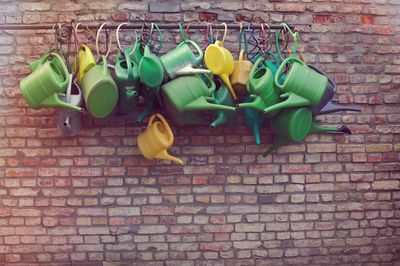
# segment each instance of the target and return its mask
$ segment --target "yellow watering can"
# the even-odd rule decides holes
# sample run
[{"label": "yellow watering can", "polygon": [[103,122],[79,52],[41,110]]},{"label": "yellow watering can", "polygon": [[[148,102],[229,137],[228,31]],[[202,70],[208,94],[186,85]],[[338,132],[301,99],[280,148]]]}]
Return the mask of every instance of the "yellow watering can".
[{"label": "yellow watering can", "polygon": [[208,46],[205,52],[204,58],[207,68],[214,74],[219,76],[227,86],[235,101],[237,98],[236,94],[230,82],[229,77],[232,73],[234,69],[234,62],[232,54],[223,46],[224,41],[227,31],[227,27],[226,23],[222,23],[225,27],[224,35],[222,40],[220,41],[217,40],[215,43]]},{"label": "yellow watering can", "polygon": [[[180,159],[169,154],[168,155],[167,149],[173,144],[174,138],[172,131],[169,125],[165,119],[161,114],[155,113],[157,114],[152,115],[146,128],[144,132],[143,132],[138,136],[137,141],[139,149],[143,155],[147,159],[153,159],[155,158],[169,160],[173,161],[183,166],[183,161]],[[153,121],[157,117],[160,121]]]},{"label": "yellow watering can", "polygon": [[78,59],[75,58],[75,69],[75,71],[78,65],[79,65],[78,69],[77,80],[78,84],[81,84],[82,82],[83,77],[90,69],[96,65],[96,61],[91,50],[90,49],[87,45],[82,45],[79,49],[78,55]]}]

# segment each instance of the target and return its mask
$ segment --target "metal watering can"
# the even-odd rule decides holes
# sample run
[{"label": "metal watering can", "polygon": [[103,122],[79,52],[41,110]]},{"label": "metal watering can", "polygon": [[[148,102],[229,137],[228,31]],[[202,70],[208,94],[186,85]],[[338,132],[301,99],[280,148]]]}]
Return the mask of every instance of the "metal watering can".
[{"label": "metal watering can", "polygon": [[[252,108],[264,113],[265,117],[270,117],[274,116],[278,112],[266,113],[265,114],[265,110],[269,107],[274,105],[280,102],[280,98],[279,93],[275,88],[273,83],[274,77],[271,71],[265,65],[265,60],[263,57],[259,57],[256,61],[250,73],[249,80],[247,86],[247,88],[250,94],[250,98],[254,101],[245,103],[241,103],[237,105],[237,108]],[[262,66],[259,68],[260,64]]]},{"label": "metal watering can", "polygon": [[[215,80],[216,85],[216,89],[213,94],[213,96],[215,104],[218,104],[235,107],[235,103],[232,96],[229,91],[226,85],[221,81],[217,80],[216,82]],[[215,120],[211,123],[211,128],[215,128],[216,126],[235,122],[237,116],[235,112],[227,111],[223,110],[219,110],[217,111],[216,112],[217,116]]]},{"label": "metal watering can", "polygon": [[[244,116],[243,116],[245,124],[245,126],[253,131],[253,136],[254,134],[256,144],[260,146],[260,135],[259,131],[261,128],[264,120],[263,117],[260,112],[256,111],[255,109],[249,108],[243,108]],[[251,102],[252,100],[253,99],[248,96],[244,99],[244,102]]]},{"label": "metal watering can", "polygon": [[77,54],[78,60],[76,57],[75,60],[75,70],[79,69],[78,70],[77,77],[77,83],[81,85],[83,77],[90,69],[96,65],[96,61],[90,48],[86,45],[82,45],[79,49],[78,56]]},{"label": "metal watering can", "polygon": [[[172,146],[174,140],[174,136],[172,132],[170,127],[165,119],[162,115],[157,113],[153,115],[150,119],[145,131],[140,134],[137,138],[137,143],[140,151],[146,159],[155,159],[153,158],[161,159],[170,160],[175,162],[183,166],[183,161],[180,159],[169,154],[168,155],[167,149]],[[153,121],[157,117],[160,121]]]},{"label": "metal watering can", "polygon": [[139,80],[138,65],[132,61],[129,55],[129,50],[125,49],[122,56],[118,51],[115,66],[115,80],[118,86],[119,93],[118,106],[118,111],[121,113],[127,113],[137,107],[139,103],[139,90],[140,92],[139,84]]},{"label": "metal watering can", "polygon": [[[80,133],[81,126],[82,128],[81,112],[70,110],[63,110],[59,109],[57,112],[57,118],[58,116],[57,122],[60,133],[63,136],[74,136]],[[73,81],[72,74],[70,74],[70,81],[68,86],[66,92],[65,96],[59,97],[65,102],[75,106],[81,106],[83,99],[80,87],[75,83]]]},{"label": "metal watering can", "polygon": [[[271,112],[280,110],[284,108],[308,106],[314,106],[319,104],[325,92],[328,82],[326,75],[322,75],[306,65],[303,61],[293,57],[286,58],[279,67],[275,76],[274,81],[275,86],[285,93],[281,95],[281,98],[287,98],[284,101],[269,107],[263,111],[265,112]],[[280,78],[282,71],[288,63],[293,63],[289,70],[282,85],[280,82]]]},{"label": "metal watering can", "polygon": [[84,76],[82,82],[82,88],[83,94],[87,109],[92,116],[96,118],[104,118],[111,114],[113,110],[117,104],[118,100],[118,91],[116,83],[114,82],[108,69],[108,66],[106,56],[102,56],[102,65],[98,64],[91,68]]},{"label": "metal watering can", "polygon": [[316,124],[313,120],[312,114],[309,108],[304,107],[300,108],[294,108],[286,109],[282,111],[276,116],[271,120],[271,127],[274,132],[278,137],[274,144],[262,155],[265,157],[273,151],[279,147],[289,143],[292,141],[299,142],[303,140],[307,136],[314,133],[342,133],[351,134],[351,131],[347,127],[343,126],[338,128],[328,127],[322,127]]},{"label": "metal watering can", "polygon": [[65,108],[78,111],[82,111],[82,108],[62,101],[59,97],[60,93],[64,93],[69,83],[69,72],[62,58],[57,53],[48,53],[38,61],[35,61],[30,67],[34,69],[34,71],[26,77],[20,81],[20,87],[22,95],[30,107],[37,110],[43,107]]},{"label": "metal watering can", "polygon": [[[189,40],[182,42],[173,50],[161,56],[160,59],[168,75],[172,79],[176,77],[176,76],[194,74],[206,73],[210,73],[210,71],[206,69],[195,69],[194,67],[199,66],[203,59],[203,53],[201,49],[196,42]],[[197,50],[198,56],[194,54],[189,45],[193,46]]]},{"label": "metal watering can", "polygon": [[253,65],[251,61],[246,60],[245,50],[244,52],[243,48],[240,52],[239,57],[237,61],[234,61],[234,68],[232,73],[230,77],[230,79],[232,86],[237,94],[242,96],[247,95],[246,85],[248,81],[250,73],[252,69]]}]

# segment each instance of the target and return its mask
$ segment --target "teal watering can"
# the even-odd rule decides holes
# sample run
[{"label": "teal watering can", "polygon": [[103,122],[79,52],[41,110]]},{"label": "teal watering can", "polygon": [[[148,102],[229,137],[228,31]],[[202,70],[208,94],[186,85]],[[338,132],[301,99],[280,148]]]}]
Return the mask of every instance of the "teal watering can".
[{"label": "teal watering can", "polygon": [[[256,109],[250,108],[243,108],[243,111],[244,115],[243,115],[245,126],[249,129],[253,131],[253,136],[254,134],[256,144],[260,146],[260,130],[264,121],[264,117]],[[244,102],[251,102],[252,100],[253,99],[248,96],[244,99]]]},{"label": "teal watering can", "polygon": [[[228,87],[221,80],[217,80],[215,81],[216,85],[216,89],[213,94],[214,102],[216,104],[217,104],[235,107],[235,102],[232,96],[229,91]],[[237,117],[236,112],[234,112],[223,110],[219,110],[217,111],[216,112],[217,116],[215,120],[211,123],[211,128],[214,128],[219,125],[227,124],[231,124],[235,122]]]}]

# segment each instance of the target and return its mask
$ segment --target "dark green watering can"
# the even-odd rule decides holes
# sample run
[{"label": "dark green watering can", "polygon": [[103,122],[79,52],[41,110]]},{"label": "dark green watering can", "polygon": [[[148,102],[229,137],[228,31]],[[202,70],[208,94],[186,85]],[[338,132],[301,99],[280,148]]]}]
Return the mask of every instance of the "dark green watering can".
[{"label": "dark green watering can", "polygon": [[[256,144],[260,146],[260,134],[259,130],[261,129],[263,122],[264,119],[260,112],[259,113],[256,109],[250,108],[243,108],[244,116],[243,115],[245,126],[253,131],[253,136],[254,134]],[[245,104],[247,102],[251,102],[252,100],[248,95],[244,100]]]},{"label": "dark green watering can", "polygon": [[140,90],[140,95],[142,95],[145,100],[146,104],[145,108],[143,110],[136,119],[137,123],[141,123],[145,117],[146,118],[149,114],[154,113],[154,112],[159,106],[163,106],[163,105],[161,101],[160,89],[159,87],[155,88],[149,88],[142,84],[139,86]]},{"label": "dark green watering can", "polygon": [[[274,77],[271,70],[264,65],[265,58],[259,57],[256,61],[250,73],[249,80],[247,86],[247,88],[250,94],[250,98],[254,100],[251,102],[237,104],[237,108],[250,108],[255,109],[261,112],[265,112],[265,109],[278,103],[279,103],[280,99],[279,92],[275,88],[273,82]],[[270,117],[275,116],[276,112],[264,114],[266,117]]]},{"label": "dark green watering can", "polygon": [[265,157],[271,153],[271,152],[279,147],[289,143],[292,141],[299,142],[303,140],[307,136],[314,133],[342,133],[351,134],[351,131],[347,127],[343,126],[338,128],[328,127],[322,127],[316,124],[313,120],[312,114],[309,108],[304,107],[300,108],[294,108],[286,109],[282,111],[270,121],[272,130],[276,134],[277,138],[276,142],[262,155]]},{"label": "dark green watering can", "polygon": [[136,39],[135,43],[131,46],[126,48],[127,51],[130,57],[131,61],[137,64],[139,64],[144,54],[144,50],[142,45],[139,39]]},{"label": "dark green watering can", "polygon": [[187,112],[212,110],[217,111],[221,110],[226,111],[235,111],[235,107],[218,104],[215,103],[215,100],[212,96],[216,87],[214,81],[207,75],[191,75],[179,77],[163,85],[161,91],[165,107],[170,116],[176,124],[183,125],[183,123],[194,124],[202,123],[205,120],[197,121],[188,121],[182,117],[187,116]]},{"label": "dark green watering can", "polygon": [[139,66],[139,74],[141,82],[145,84],[147,87],[154,88],[159,87],[162,83],[164,79],[164,68],[159,57],[152,53],[151,53],[150,49],[148,45],[146,45],[143,56],[140,61]]},{"label": "dark green watering can", "polygon": [[[216,89],[213,94],[214,102],[216,104],[217,104],[235,107],[235,102],[226,85],[220,80],[215,81],[216,85]],[[212,123],[210,128],[214,128],[219,125],[227,124],[231,124],[235,122],[237,117],[236,112],[234,112],[223,110],[218,110],[217,112],[216,110],[217,117]]]},{"label": "dark green watering can", "polygon": [[23,96],[31,108],[35,109],[39,109],[43,107],[65,108],[78,111],[82,111],[82,108],[63,101],[59,97],[64,93],[70,81],[70,75],[62,58],[57,53],[47,53],[42,58],[30,65],[30,67],[35,71],[20,81],[20,88]]},{"label": "dark green watering can", "polygon": [[122,56],[120,52],[117,53],[115,68],[115,80],[118,86],[119,93],[118,108],[119,113],[127,113],[131,111],[136,108],[139,102],[139,82],[138,65],[132,61],[129,55],[129,50],[125,49]]}]

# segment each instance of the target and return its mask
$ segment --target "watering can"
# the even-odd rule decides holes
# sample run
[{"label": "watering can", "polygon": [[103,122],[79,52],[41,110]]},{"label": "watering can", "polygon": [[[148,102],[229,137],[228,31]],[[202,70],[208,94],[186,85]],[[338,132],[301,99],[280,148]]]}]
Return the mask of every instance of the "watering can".
[{"label": "watering can", "polygon": [[[78,61],[79,62],[75,61],[75,70],[78,68],[77,78],[78,84],[82,85],[82,80],[84,76],[90,69],[96,65],[96,61],[90,49],[87,45],[83,45],[79,48],[78,57]],[[79,64],[79,66],[76,65]]]},{"label": "watering can", "polygon": [[[343,105],[335,104],[331,101],[336,91],[336,83],[328,77],[328,84],[320,102],[318,105],[311,107],[311,109],[313,116],[327,114],[340,111],[350,111],[361,112],[361,110],[357,108],[345,106]],[[327,75],[320,70],[314,66],[310,65],[307,65],[311,68],[321,74],[327,76]]]},{"label": "watering can", "polygon": [[145,107],[139,115],[136,120],[137,123],[141,123],[143,119],[149,115],[151,113],[159,106],[163,106],[161,97],[160,92],[160,87],[152,88],[147,87],[142,84],[141,83],[140,93],[143,97],[145,99],[146,105]]},{"label": "watering can", "polygon": [[116,84],[112,78],[108,68],[107,60],[105,56],[102,56],[102,65],[98,64],[91,68],[84,76],[82,82],[82,88],[83,94],[87,109],[92,116],[96,118],[103,118],[107,116],[112,112],[116,105],[118,101],[118,90]]},{"label": "watering can", "polygon": [[145,45],[144,54],[140,61],[139,66],[139,74],[141,82],[147,86],[153,88],[158,87],[162,84],[164,77],[164,68],[159,57],[151,53],[149,46]]},{"label": "watering can", "polygon": [[[202,74],[202,77],[198,75],[181,76],[163,85],[162,86],[162,94],[165,107],[171,118],[176,122],[183,116],[186,116],[186,112],[191,111],[199,111],[212,110],[216,111],[220,110],[229,111],[235,111],[235,107],[218,104],[215,103],[215,100],[212,95],[216,88],[214,81],[207,75]],[[195,124],[199,121],[190,121]]]},{"label": "watering can", "polygon": [[343,126],[338,128],[328,127],[322,127],[316,124],[313,120],[312,114],[309,108],[304,107],[300,108],[294,108],[286,109],[280,112],[276,117],[272,118],[271,123],[271,127],[274,132],[278,137],[274,144],[263,154],[264,158],[274,150],[283,145],[287,144],[292,141],[299,142],[303,140],[307,135],[315,133],[342,133],[351,134],[351,131],[347,127]]},{"label": "watering can", "polygon": [[135,45],[126,48],[128,54],[129,54],[131,61],[137,64],[139,64],[141,59],[142,58],[144,54],[144,50],[142,46],[140,41],[137,39],[134,44]]},{"label": "watering can", "polygon": [[[60,109],[56,111],[58,117],[57,122],[59,130],[62,136],[74,136],[79,133],[82,126],[81,112],[70,110],[63,109],[63,110]],[[65,96],[59,97],[65,102],[77,106],[81,106],[83,100],[81,90],[77,84],[72,81],[72,74],[70,74],[70,81],[68,86],[66,92]]]},{"label": "watering can", "polygon": [[[264,110],[264,112],[270,112],[277,111],[281,109],[291,107],[314,106],[319,104],[325,92],[328,82],[327,76],[321,74],[309,67],[302,61],[294,57],[286,58],[279,67],[275,76],[274,81],[275,86],[285,93],[281,95],[281,98],[287,98],[282,102],[271,106]],[[280,78],[282,71],[288,63],[293,63],[289,70],[282,85],[280,82]]]},{"label": "watering can", "polygon": [[[256,144],[260,146],[260,135],[259,130],[261,129],[263,122],[263,117],[259,112],[252,108],[243,108],[244,116],[243,116],[245,124],[245,126],[253,131],[253,136],[254,134]],[[253,99],[248,96],[244,99],[244,102],[251,102],[252,100]]]},{"label": "watering can", "polygon": [[115,80],[118,86],[119,93],[118,106],[118,111],[121,113],[127,113],[132,110],[138,105],[139,101],[139,85],[138,83],[139,77],[137,64],[132,61],[129,55],[129,50],[125,49],[123,53],[124,56],[122,57],[120,52],[118,51],[115,66]]},{"label": "watering can", "polygon": [[243,48],[240,52],[239,57],[237,61],[234,61],[234,68],[230,78],[232,86],[237,94],[243,96],[247,94],[246,85],[248,81],[249,77],[251,71],[253,66],[252,62],[246,60],[245,50],[244,52]]},{"label": "watering can", "polygon": [[[182,165],[183,165],[183,161],[180,159],[169,154],[168,155],[167,149],[172,146],[174,140],[174,136],[172,132],[170,127],[165,119],[162,115],[157,113],[157,114],[152,115],[146,128],[137,138],[138,147],[141,152],[146,159],[155,159],[153,158],[161,159],[170,160]],[[161,121],[154,121],[156,117]]]},{"label": "watering can", "polygon": [[204,60],[207,67],[212,73],[219,76],[228,87],[229,90],[235,100],[237,99],[236,94],[230,82],[229,77],[232,73],[234,69],[234,62],[232,54],[225,48],[223,47],[223,43],[220,41],[216,41],[215,43],[208,46],[205,52]]},{"label": "watering can", "polygon": [[[276,104],[280,102],[280,98],[279,93],[275,88],[273,82],[274,77],[270,69],[266,67],[264,63],[265,59],[263,57],[259,57],[256,61],[250,73],[249,80],[247,86],[248,91],[251,94],[250,97],[254,101],[245,103],[241,103],[237,105],[237,108],[250,108],[255,109],[261,112],[265,112],[265,109]],[[273,117],[277,112],[273,112],[271,113],[267,113],[263,114],[267,117]],[[259,68],[260,64],[262,66]]]},{"label": "watering can", "polygon": [[39,109],[43,107],[65,108],[79,111],[83,110],[78,106],[73,105],[63,101],[59,97],[60,93],[64,93],[69,83],[69,73],[65,64],[61,57],[55,53],[49,53],[34,66],[34,71],[26,77],[20,81],[20,87],[22,95],[32,109]]},{"label": "watering can", "polygon": [[[51,49],[47,51],[37,60],[33,61],[29,63],[29,67],[32,72],[36,70],[38,66],[39,66],[46,62],[51,54],[52,53],[57,53],[57,49]],[[63,60],[55,60],[54,63],[58,69],[62,69]]]},{"label": "watering can", "polygon": [[[214,101],[217,105],[218,104],[229,106],[235,106],[235,103],[226,85],[222,82],[218,80],[214,82],[216,83],[216,89],[213,94]],[[236,119],[236,113],[234,112],[222,110],[217,110],[219,111],[216,111],[217,116],[215,120],[211,123],[211,128],[214,128],[219,125],[231,123],[234,123]]]},{"label": "watering can", "polygon": [[[195,69],[194,67],[199,66],[203,58],[203,53],[201,49],[196,42],[190,40],[184,41],[186,42],[181,42],[175,49],[160,57],[160,59],[168,75],[172,79],[176,77],[176,76],[194,74],[206,73],[210,73],[210,71],[206,69]],[[189,45],[193,46],[197,50],[198,56],[194,54]]]}]

